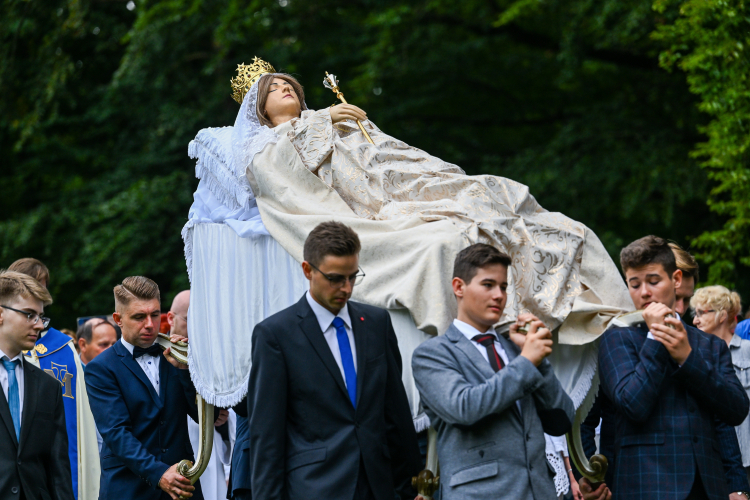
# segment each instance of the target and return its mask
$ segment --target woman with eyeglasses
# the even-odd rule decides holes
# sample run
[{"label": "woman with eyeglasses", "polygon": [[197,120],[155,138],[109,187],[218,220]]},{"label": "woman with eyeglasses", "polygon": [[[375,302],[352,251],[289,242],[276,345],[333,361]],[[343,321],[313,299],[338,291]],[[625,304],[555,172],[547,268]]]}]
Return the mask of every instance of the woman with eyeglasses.
[{"label": "woman with eyeglasses", "polygon": [[[736,318],[741,308],[741,301],[738,293],[729,290],[723,286],[709,286],[697,290],[691,300],[690,304],[694,314],[693,324],[707,334],[715,335],[727,342],[736,374],[746,391],[750,394],[750,342],[734,334],[734,330],[737,324]],[[735,427],[741,451],[743,464],[750,479],[750,419],[746,418],[743,423]]]}]

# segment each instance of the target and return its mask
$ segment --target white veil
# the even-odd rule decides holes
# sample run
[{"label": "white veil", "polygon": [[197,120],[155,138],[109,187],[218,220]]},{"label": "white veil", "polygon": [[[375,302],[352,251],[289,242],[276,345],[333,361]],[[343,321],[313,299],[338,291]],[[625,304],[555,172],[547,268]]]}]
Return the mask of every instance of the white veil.
[{"label": "white veil", "polygon": [[230,226],[241,238],[258,234],[269,235],[260,218],[254,194],[246,176],[246,171],[256,154],[260,153],[267,145],[277,143],[278,137],[272,129],[260,123],[257,115],[258,79],[244,98],[233,127],[207,128],[200,131],[188,145],[188,156],[197,160],[195,174],[200,181],[194,196],[194,202],[190,209],[188,220],[182,230],[188,274],[192,282],[192,237],[189,230],[199,223],[222,223]]},{"label": "white veil", "polygon": [[190,337],[188,352],[190,374],[197,391],[210,404],[226,408],[236,404],[245,396],[250,365],[251,333],[256,323],[295,302],[304,293],[307,283],[298,264],[269,234],[262,222],[253,191],[246,177],[246,171],[256,155],[268,145],[276,143],[279,137],[272,129],[261,124],[257,116],[258,86],[256,81],[244,98],[233,127],[202,129],[188,147],[189,156],[196,159],[196,177],[200,179],[189,214],[189,219],[182,231],[187,266],[191,284],[191,297],[188,318]]}]

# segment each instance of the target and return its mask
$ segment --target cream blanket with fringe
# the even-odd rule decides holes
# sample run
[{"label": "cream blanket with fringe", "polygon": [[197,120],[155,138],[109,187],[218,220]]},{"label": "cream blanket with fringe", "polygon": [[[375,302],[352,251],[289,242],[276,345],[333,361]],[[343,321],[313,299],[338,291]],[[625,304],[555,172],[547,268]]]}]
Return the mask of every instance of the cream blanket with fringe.
[{"label": "cream blanket with fringe", "polygon": [[304,111],[301,117],[274,128],[280,139],[257,154],[246,172],[266,229],[297,261],[302,261],[302,247],[309,231],[322,222],[335,219],[351,226],[359,235],[363,246],[359,261],[367,277],[354,290],[353,299],[388,309],[408,308],[418,329],[433,335],[443,333],[456,315],[456,304],[450,284],[455,253],[475,242],[489,243],[512,257],[508,299],[503,321],[510,321],[522,312],[532,312],[553,329],[559,327],[558,340],[561,344],[583,345],[597,339],[613,317],[634,308],[621,276],[596,235],[582,224],[542,208],[523,184],[497,176],[468,176],[460,169],[385,134],[368,121],[367,126],[375,145],[368,144],[354,123],[332,124],[328,109],[317,111]]}]

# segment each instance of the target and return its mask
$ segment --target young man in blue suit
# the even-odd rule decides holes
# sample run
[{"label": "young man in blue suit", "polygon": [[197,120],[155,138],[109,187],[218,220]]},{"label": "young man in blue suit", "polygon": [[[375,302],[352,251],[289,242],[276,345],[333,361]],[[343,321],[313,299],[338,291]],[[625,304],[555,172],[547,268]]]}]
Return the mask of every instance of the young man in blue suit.
[{"label": "young man in blue suit", "polygon": [[[509,258],[490,245],[475,244],[459,252],[455,260],[452,284],[458,303],[458,317],[444,335],[426,341],[415,350],[412,360],[414,377],[426,412],[438,434],[437,448],[440,464],[441,500],[467,500],[497,498],[520,500],[557,500],[553,479],[554,471],[546,458],[544,433],[559,436],[570,430],[575,411],[571,400],[562,388],[546,358],[552,351],[551,331],[532,314],[522,314],[510,328],[510,339],[498,334],[493,327],[500,321],[506,304]],[[527,335],[519,333],[518,328],[529,322]]]},{"label": "young man in blue suit", "polygon": [[621,263],[635,306],[643,311],[645,323],[639,326],[613,329],[603,335],[599,352],[600,377],[604,393],[614,406],[616,423],[614,483],[612,489],[616,500],[650,498],[673,500],[695,499],[726,500],[730,492],[720,453],[721,445],[715,430],[716,418],[731,426],[739,425],[748,414],[750,403],[735,374],[726,344],[715,337],[688,326],[674,317],[676,299],[675,280],[679,275],[674,255],[667,241],[654,236],[648,236],[633,242],[621,251]]},{"label": "young man in blue suit", "polygon": [[[116,311],[112,316],[122,330],[122,339],[92,360],[86,367],[86,385],[92,411],[98,428],[102,436],[100,500],[116,499],[165,500],[180,497],[202,499],[201,490],[177,472],[177,464],[184,459],[194,460],[188,434],[186,414],[196,420],[195,391],[185,366],[177,362],[166,349],[163,354],[156,343],[161,315],[159,288],[154,281],[141,276],[128,277],[114,289]],[[174,341],[187,339],[173,335]]]},{"label": "young man in blue suit", "polygon": [[423,469],[410,409],[401,378],[402,366],[395,333],[387,310],[349,301],[353,288],[364,276],[359,267],[360,240],[352,228],[337,222],[324,222],[311,231],[304,245],[302,269],[311,287],[298,303],[264,320],[255,327],[252,340],[252,360],[248,393],[250,487],[252,500],[393,500],[395,490],[403,498],[415,498],[409,479]]}]

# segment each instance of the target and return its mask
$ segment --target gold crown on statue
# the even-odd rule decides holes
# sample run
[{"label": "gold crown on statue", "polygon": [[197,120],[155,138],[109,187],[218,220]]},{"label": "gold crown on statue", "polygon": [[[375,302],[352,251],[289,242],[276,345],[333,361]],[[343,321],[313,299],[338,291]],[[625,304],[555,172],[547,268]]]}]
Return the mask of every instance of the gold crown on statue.
[{"label": "gold crown on statue", "polygon": [[251,65],[239,64],[237,68],[238,75],[230,80],[231,86],[233,90],[232,98],[241,105],[245,96],[252,86],[262,75],[270,73],[275,73],[275,69],[268,63],[255,56]]}]

